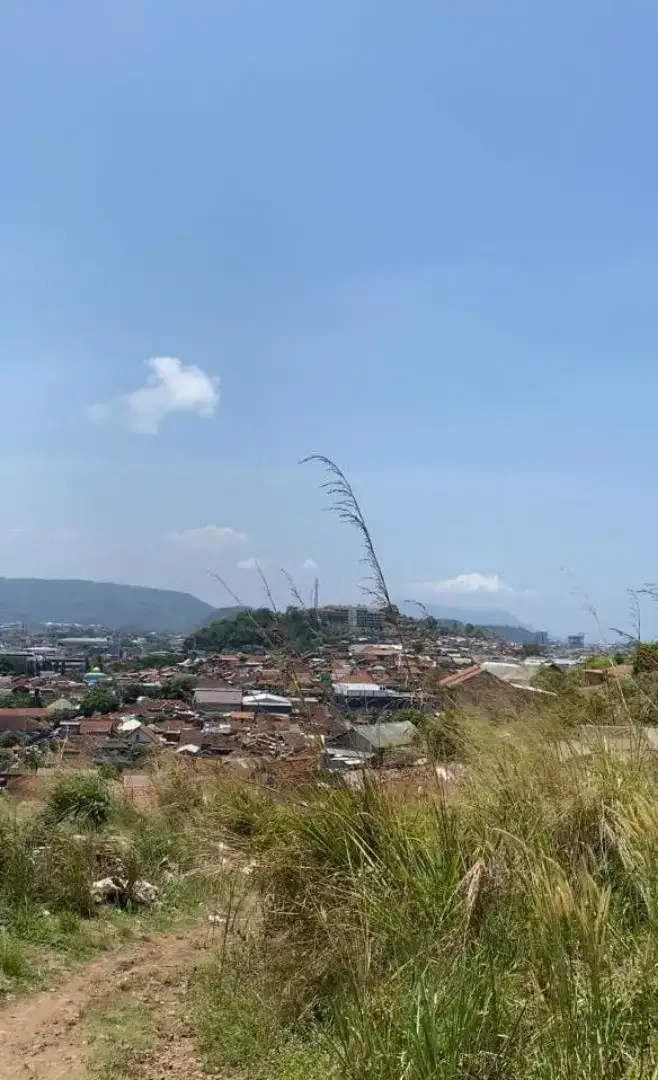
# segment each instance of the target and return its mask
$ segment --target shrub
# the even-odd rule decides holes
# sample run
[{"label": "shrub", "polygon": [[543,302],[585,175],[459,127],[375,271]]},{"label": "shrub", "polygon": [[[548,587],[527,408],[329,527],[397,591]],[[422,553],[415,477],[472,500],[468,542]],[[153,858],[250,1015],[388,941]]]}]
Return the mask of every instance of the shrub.
[{"label": "shrub", "polygon": [[120,780],[122,772],[122,768],[117,764],[102,763],[98,769],[98,777],[106,781],[116,781]]},{"label": "shrub", "polygon": [[106,824],[112,814],[113,802],[108,784],[102,777],[91,774],[79,774],[60,777],[51,788],[46,801],[46,813],[56,822],[71,820],[82,826],[98,828]]},{"label": "shrub", "polygon": [[29,965],[24,950],[19,941],[3,932],[0,936],[0,974],[8,980],[18,980],[25,977],[29,971]]},{"label": "shrub", "polygon": [[158,805],[172,813],[185,814],[199,810],[203,807],[204,799],[203,789],[199,776],[193,772],[182,762],[171,762],[158,775],[153,785]]}]

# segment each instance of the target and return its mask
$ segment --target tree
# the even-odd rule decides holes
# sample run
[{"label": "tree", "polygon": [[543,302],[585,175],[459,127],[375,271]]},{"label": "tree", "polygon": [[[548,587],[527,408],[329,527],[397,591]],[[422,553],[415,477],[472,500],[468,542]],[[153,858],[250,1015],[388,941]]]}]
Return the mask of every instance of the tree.
[{"label": "tree", "polygon": [[278,646],[300,652],[312,651],[320,642],[335,639],[335,633],[315,621],[315,613],[299,607],[289,607],[286,612],[279,613],[266,608],[240,612],[232,618],[213,622],[190,637],[186,643],[186,649],[218,653],[224,650],[247,648],[269,648]]},{"label": "tree", "polygon": [[80,710],[85,717],[91,717],[96,713],[106,715],[115,711],[118,704],[117,698],[112,692],[102,687],[98,687],[86,693],[80,704]]},{"label": "tree", "polygon": [[3,772],[7,771],[11,768],[15,761],[15,755],[10,749],[2,747],[4,748],[0,748],[0,771]]},{"label": "tree", "polygon": [[189,676],[185,676],[166,681],[163,685],[162,690],[162,697],[168,700],[178,700],[186,702],[191,701],[195,686],[195,679]]},{"label": "tree", "polygon": [[29,737],[25,732],[18,731],[20,732],[4,732],[0,733],[0,749],[4,749],[12,747],[24,745]]},{"label": "tree", "polygon": [[524,643],[521,647],[522,656],[526,657],[540,657],[544,655],[546,651],[544,647],[536,643]]},{"label": "tree", "polygon": [[132,684],[123,688],[122,693],[122,699],[124,704],[129,705],[135,704],[140,696],[142,695],[142,688],[137,684]]},{"label": "tree", "polygon": [[0,657],[0,675],[22,675],[27,673],[27,664],[25,659],[20,657],[14,657],[4,655]]},{"label": "tree", "polygon": [[45,757],[45,752],[42,746],[36,745],[26,747],[21,754],[22,763],[31,771],[37,772],[40,766],[44,765]]},{"label": "tree", "polygon": [[36,705],[30,694],[24,691],[16,690],[3,703],[4,708],[29,708]]}]

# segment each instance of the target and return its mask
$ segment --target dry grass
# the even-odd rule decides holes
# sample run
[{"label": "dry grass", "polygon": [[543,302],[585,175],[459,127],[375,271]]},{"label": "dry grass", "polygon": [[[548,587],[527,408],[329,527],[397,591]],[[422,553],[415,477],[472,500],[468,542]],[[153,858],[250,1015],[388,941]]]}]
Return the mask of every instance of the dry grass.
[{"label": "dry grass", "polygon": [[[262,937],[249,945],[236,966],[209,973],[201,1013],[205,1045],[215,1063],[223,1064],[217,1003],[228,991],[247,1023],[264,1007],[269,1042],[324,1047],[326,1066],[349,1080],[433,1080],[437,1077],[556,1078],[638,1078],[658,1075],[658,900],[658,773],[653,755],[631,752],[624,756],[606,751],[565,761],[554,733],[517,727],[513,735],[503,729],[477,730],[470,745],[468,773],[456,798],[447,803],[437,794],[402,800],[372,778],[362,792],[322,789],[290,797],[268,796],[248,803],[248,829],[236,793],[215,796],[217,818],[237,842],[257,852],[264,919]],[[260,1076],[251,1040],[238,1031],[231,1042],[247,1075]]]}]

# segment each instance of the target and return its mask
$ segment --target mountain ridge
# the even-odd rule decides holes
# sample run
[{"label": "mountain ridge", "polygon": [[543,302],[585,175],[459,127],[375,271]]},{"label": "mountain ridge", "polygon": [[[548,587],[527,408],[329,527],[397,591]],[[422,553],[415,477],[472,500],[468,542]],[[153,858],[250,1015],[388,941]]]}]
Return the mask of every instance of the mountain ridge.
[{"label": "mountain ridge", "polygon": [[[189,593],[134,585],[121,585],[111,582],[98,582],[85,579],[4,578],[0,579],[0,622],[34,625],[48,622],[103,626],[128,632],[146,632],[186,634],[209,621],[222,617],[213,606]],[[233,609],[220,609],[229,613]]]},{"label": "mountain ridge", "polygon": [[[532,629],[520,621],[516,616],[502,609],[494,608],[482,608],[470,605],[447,604],[443,605],[429,604],[423,605],[423,609],[429,615],[439,620],[447,620],[480,626],[499,626],[503,625],[528,630]],[[421,610],[415,603],[406,602],[400,606],[405,613],[417,618],[421,616]]]}]

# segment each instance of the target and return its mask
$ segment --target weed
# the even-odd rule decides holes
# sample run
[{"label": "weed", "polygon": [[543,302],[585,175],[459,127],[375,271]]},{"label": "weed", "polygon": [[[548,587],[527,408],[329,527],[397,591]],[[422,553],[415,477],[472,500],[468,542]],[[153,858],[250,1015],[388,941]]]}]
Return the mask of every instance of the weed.
[{"label": "weed", "polygon": [[[633,749],[622,758],[604,745],[591,755],[569,755],[553,733],[518,729],[512,739],[503,729],[475,732],[468,753],[470,766],[459,796],[446,805],[439,796],[407,802],[386,792],[372,777],[362,791],[319,789],[300,798],[254,800],[246,793],[249,828],[236,830],[258,854],[262,912],[261,935],[205,973],[200,990],[199,1035],[205,1058],[214,1068],[239,1071],[251,1078],[294,1075],[283,1062],[321,1060],[323,1069],[351,1080],[456,1080],[463,1077],[530,1080],[625,1080],[654,1075],[658,1057],[658,1022],[652,1004],[658,989],[658,775],[651,759]],[[243,805],[232,793],[231,808]]]},{"label": "weed", "polygon": [[139,1063],[150,1046],[152,1035],[152,1018],[150,1010],[144,1002],[132,1002],[95,1012],[88,1018],[91,1052],[91,1074],[99,1080],[118,1080],[134,1076]]},{"label": "weed", "polygon": [[0,984],[0,991],[2,987],[2,981],[11,983],[23,980],[30,974],[30,966],[24,948],[18,940],[11,934],[5,932],[0,935],[0,976],[2,980]]},{"label": "weed", "polygon": [[68,776],[64,775],[58,778],[53,785],[46,800],[46,811],[55,822],[73,821],[82,826],[97,828],[106,824],[112,812],[113,802],[107,781],[96,775],[80,773]]}]

